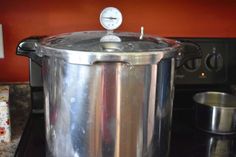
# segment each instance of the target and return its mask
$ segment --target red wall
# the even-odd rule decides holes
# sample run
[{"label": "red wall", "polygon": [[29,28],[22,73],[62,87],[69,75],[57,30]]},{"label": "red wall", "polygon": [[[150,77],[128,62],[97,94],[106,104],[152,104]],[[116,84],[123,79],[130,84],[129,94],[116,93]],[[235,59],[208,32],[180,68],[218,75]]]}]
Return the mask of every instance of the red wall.
[{"label": "red wall", "polygon": [[0,0],[0,23],[3,24],[5,54],[5,58],[0,60],[0,82],[13,82],[28,81],[28,60],[24,57],[16,56],[15,51],[16,46],[19,41],[24,38],[33,35],[50,35],[67,32],[102,29],[98,19],[100,11],[105,7],[112,6],[118,7],[122,12],[124,17],[124,21],[122,25],[119,29],[121,31],[132,31],[136,32],[140,30],[140,26],[145,26],[145,33],[150,34],[163,36],[202,37],[236,37],[236,2],[233,0],[223,0],[219,1],[215,0],[179,0],[175,2],[168,0],[160,0],[152,1],[146,0],[138,1],[112,0],[108,1],[90,0],[28,0],[21,1],[13,0]]}]

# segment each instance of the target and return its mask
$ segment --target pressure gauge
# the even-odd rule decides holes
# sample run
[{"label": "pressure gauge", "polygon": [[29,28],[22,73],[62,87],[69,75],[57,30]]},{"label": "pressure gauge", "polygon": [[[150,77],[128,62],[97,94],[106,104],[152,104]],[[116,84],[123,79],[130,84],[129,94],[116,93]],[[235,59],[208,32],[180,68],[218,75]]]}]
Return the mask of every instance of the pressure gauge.
[{"label": "pressure gauge", "polygon": [[117,28],[121,25],[122,21],[122,15],[120,11],[116,8],[112,7],[108,7],[106,8],[101,12],[100,17],[100,22],[103,27],[108,30],[113,30]]}]

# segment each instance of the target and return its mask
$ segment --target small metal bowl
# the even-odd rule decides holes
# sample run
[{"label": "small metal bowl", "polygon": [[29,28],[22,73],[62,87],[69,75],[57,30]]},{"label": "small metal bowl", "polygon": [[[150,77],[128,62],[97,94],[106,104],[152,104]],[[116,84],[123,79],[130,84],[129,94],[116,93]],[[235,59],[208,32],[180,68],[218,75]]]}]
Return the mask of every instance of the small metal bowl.
[{"label": "small metal bowl", "polygon": [[199,93],[195,94],[193,98],[196,104],[195,119],[196,124],[197,128],[198,128],[207,132],[213,133],[216,134],[235,134],[236,132],[236,96],[225,93],[217,92],[201,92],[203,93]]}]

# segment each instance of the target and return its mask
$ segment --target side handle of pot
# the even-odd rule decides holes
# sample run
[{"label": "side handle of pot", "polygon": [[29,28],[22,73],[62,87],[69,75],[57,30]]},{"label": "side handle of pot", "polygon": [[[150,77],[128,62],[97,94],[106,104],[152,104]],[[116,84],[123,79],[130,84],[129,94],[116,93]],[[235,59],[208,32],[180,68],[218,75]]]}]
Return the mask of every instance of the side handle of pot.
[{"label": "side handle of pot", "polygon": [[41,57],[39,57],[36,53],[36,46],[39,41],[44,37],[42,36],[32,36],[34,37],[30,37],[22,40],[18,45],[16,50],[16,54],[19,55],[26,56],[30,58],[35,62],[40,65],[41,65],[42,61]]},{"label": "side handle of pot", "polygon": [[176,68],[178,68],[185,64],[188,60],[200,58],[202,58],[202,51],[199,45],[193,42],[187,41],[181,43],[182,45],[180,49],[179,48],[177,53],[176,60]]}]

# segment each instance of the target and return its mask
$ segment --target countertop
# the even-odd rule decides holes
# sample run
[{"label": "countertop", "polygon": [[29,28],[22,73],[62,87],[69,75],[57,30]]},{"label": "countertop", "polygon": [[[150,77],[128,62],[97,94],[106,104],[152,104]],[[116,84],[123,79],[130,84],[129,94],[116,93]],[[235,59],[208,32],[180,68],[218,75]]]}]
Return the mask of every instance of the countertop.
[{"label": "countertop", "polygon": [[23,132],[24,127],[27,121],[30,111],[30,88],[28,84],[20,84],[16,85],[9,85],[10,87],[10,96],[9,101],[10,111],[11,127],[12,135],[11,142],[9,143],[0,143],[0,157],[13,157],[21,136]]}]

